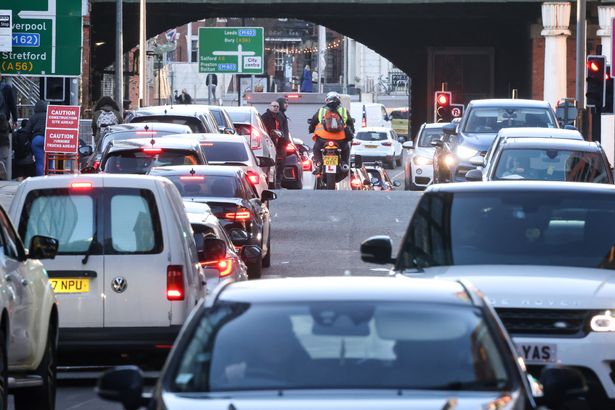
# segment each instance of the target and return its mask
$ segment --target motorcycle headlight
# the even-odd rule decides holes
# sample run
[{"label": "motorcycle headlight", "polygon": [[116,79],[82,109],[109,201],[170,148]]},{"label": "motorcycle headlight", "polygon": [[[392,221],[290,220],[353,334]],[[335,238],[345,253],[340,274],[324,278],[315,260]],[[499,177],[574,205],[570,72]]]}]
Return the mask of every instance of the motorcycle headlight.
[{"label": "motorcycle headlight", "polygon": [[461,159],[467,160],[468,159],[478,154],[478,150],[462,146],[458,146],[456,152],[457,156]]},{"label": "motorcycle headlight", "polygon": [[607,311],[601,314],[598,314],[592,317],[590,324],[592,330],[596,332],[615,332],[615,317],[611,316],[611,311]]},{"label": "motorcycle headlight", "polygon": [[449,154],[450,155],[446,155],[444,159],[444,164],[449,168],[456,164],[456,160],[454,156]]},{"label": "motorcycle headlight", "polygon": [[414,164],[418,166],[431,165],[433,162],[433,160],[434,159],[421,156],[414,156],[413,159]]}]

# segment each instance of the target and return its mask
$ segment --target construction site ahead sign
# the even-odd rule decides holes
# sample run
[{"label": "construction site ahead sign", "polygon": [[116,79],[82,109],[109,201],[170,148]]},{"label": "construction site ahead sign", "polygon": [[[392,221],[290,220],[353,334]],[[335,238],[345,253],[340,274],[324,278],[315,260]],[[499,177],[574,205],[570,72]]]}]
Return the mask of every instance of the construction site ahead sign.
[{"label": "construction site ahead sign", "polygon": [[262,74],[264,70],[264,52],[263,27],[200,27],[198,34],[198,51],[199,73],[219,73]]}]

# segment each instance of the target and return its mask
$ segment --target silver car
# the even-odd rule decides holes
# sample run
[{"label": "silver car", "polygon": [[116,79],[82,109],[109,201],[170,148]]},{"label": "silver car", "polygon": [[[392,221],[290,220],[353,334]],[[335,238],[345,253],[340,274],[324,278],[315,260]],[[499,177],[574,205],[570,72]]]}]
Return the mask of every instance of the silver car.
[{"label": "silver car", "polygon": [[[476,290],[461,282],[391,277],[328,277],[290,278],[228,283],[196,307],[177,340],[151,396],[142,396],[143,379],[137,367],[122,367],[104,374],[99,381],[97,391],[102,398],[122,402],[126,408],[136,409],[140,406],[170,410],[201,409],[351,409],[355,410],[416,409],[535,409],[536,405],[520,360],[495,313]],[[544,373],[553,388],[565,371],[567,389],[581,384],[582,376],[570,369],[553,369]]]}]

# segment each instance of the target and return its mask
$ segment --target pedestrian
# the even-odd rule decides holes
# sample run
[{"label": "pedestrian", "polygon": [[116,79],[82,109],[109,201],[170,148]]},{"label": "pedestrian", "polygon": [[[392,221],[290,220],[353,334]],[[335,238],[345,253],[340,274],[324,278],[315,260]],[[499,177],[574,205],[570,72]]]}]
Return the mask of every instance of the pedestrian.
[{"label": "pedestrian", "polygon": [[94,137],[94,144],[97,144],[103,131],[109,126],[119,124],[123,122],[123,119],[120,108],[117,102],[108,96],[102,96],[95,105],[93,111],[93,116],[91,125]]},{"label": "pedestrian", "polygon": [[213,95],[213,100],[215,104],[216,102],[216,90],[218,82],[218,79],[216,74],[208,74],[206,78],[206,84],[208,87],[208,104],[211,104],[211,99]]},{"label": "pedestrian", "polygon": [[12,144],[14,156],[12,177],[18,181],[21,181],[25,178],[36,175],[34,155],[32,149],[32,134],[27,131],[28,119],[23,119],[20,128],[14,131],[12,140]]},{"label": "pedestrian", "polygon": [[283,177],[283,170],[286,157],[286,150],[287,146],[290,141],[290,135],[288,122],[288,118],[286,115],[286,111],[289,104],[285,98],[281,97],[276,100],[279,106],[278,118],[279,124],[279,131],[280,135],[276,142],[276,171],[275,188],[280,190]]},{"label": "pedestrian", "polygon": [[3,78],[0,72],[0,111],[2,114],[3,112],[8,121],[13,123],[11,124],[17,125],[18,120],[17,111],[17,106],[16,101],[15,92],[11,84],[10,84]]},{"label": "pedestrian", "polygon": [[13,129],[13,125],[16,125],[18,121],[16,99],[14,90],[11,84],[2,78],[2,74],[0,74],[0,165],[0,179],[4,180],[8,179],[9,163],[11,151],[10,148],[10,143],[11,133]]},{"label": "pedestrian", "polygon": [[178,96],[176,92],[175,95],[175,99],[177,103],[182,104],[192,104],[192,98],[185,88],[181,90],[183,91]]},{"label": "pedestrian", "polygon": [[45,169],[45,152],[44,148],[45,142],[46,115],[47,109],[47,102],[44,100],[39,100],[35,105],[33,114],[28,121],[24,131],[28,134],[33,136],[31,145],[35,160],[35,172],[36,176],[40,176],[44,175]]},{"label": "pedestrian", "polygon": [[312,76],[311,72],[310,67],[309,65],[305,65],[305,66],[302,77],[301,78],[301,92],[311,92],[313,91],[312,84]]}]

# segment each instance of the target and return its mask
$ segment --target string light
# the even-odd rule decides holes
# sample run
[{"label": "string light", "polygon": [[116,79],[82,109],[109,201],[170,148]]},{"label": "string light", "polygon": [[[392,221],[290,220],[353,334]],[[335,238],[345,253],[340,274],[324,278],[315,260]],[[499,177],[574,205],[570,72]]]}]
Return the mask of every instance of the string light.
[{"label": "string light", "polygon": [[[265,51],[272,51],[278,53],[282,53],[294,55],[301,54],[318,53],[318,47],[312,47],[294,48],[296,47],[288,48],[277,48],[265,47]],[[330,50],[333,49],[337,49],[341,47],[343,41],[342,39],[338,39],[327,43],[325,48]]]}]

